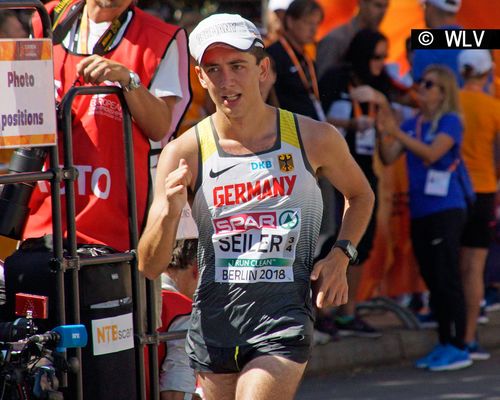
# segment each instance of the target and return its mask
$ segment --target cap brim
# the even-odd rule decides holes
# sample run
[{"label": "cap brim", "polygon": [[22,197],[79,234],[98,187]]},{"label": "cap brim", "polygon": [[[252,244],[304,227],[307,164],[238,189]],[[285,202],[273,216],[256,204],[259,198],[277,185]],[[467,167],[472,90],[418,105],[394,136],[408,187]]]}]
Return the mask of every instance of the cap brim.
[{"label": "cap brim", "polygon": [[233,48],[240,51],[247,51],[256,43],[260,43],[264,48],[263,42],[256,37],[252,42],[248,39],[230,37],[225,40],[224,35],[220,35],[220,36],[213,40],[208,42],[205,46],[201,49],[200,54],[197,58],[197,63],[201,64],[203,57],[205,53],[211,46],[219,44],[220,45],[225,45]]}]

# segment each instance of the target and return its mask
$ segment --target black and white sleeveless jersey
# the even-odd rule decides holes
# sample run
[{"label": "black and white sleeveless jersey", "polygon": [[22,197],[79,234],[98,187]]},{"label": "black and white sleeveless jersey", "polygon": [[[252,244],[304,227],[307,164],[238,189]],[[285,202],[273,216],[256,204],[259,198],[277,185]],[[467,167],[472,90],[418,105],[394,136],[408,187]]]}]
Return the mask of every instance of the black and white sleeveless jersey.
[{"label": "black and white sleeveless jersey", "polygon": [[200,269],[200,282],[195,295],[188,346],[203,345],[229,347],[255,343],[270,338],[312,334],[312,310],[310,294],[310,275],[312,268],[314,251],[321,222],[323,205],[316,179],[308,162],[302,145],[296,117],[290,112],[277,110],[277,139],[272,149],[246,155],[230,155],[220,147],[217,133],[209,116],[196,127],[199,146],[199,171],[192,211],[199,230],[198,264]]}]

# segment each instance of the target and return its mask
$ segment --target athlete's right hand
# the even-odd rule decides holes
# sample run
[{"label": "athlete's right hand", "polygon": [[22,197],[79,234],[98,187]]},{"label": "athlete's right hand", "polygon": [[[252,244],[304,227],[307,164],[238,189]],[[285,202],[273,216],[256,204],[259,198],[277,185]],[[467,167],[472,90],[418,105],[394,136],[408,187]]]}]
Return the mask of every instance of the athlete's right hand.
[{"label": "athlete's right hand", "polygon": [[167,175],[164,182],[165,195],[166,199],[165,211],[166,215],[177,217],[181,212],[187,201],[188,188],[192,178],[192,175],[188,165],[185,159],[180,159],[178,167]]}]

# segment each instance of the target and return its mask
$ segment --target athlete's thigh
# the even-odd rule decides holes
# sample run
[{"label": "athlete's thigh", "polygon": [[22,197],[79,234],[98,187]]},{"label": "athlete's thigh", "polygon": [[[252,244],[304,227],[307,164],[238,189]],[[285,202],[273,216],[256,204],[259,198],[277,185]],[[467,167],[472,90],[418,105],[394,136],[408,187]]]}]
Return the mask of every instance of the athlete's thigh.
[{"label": "athlete's thigh", "polygon": [[225,374],[217,373],[198,372],[198,382],[201,386],[206,400],[235,400],[236,384],[238,377],[238,373]]},{"label": "athlete's thigh", "polygon": [[257,357],[246,364],[239,376],[236,388],[236,400],[292,400],[295,394],[304,372],[307,362],[301,363],[295,362],[283,357],[270,355]]}]

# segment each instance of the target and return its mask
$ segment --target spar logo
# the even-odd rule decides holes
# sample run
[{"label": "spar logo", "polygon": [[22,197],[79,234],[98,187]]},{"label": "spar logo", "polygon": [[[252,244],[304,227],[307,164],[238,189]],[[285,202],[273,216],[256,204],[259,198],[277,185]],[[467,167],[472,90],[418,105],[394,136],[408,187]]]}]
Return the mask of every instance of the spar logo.
[{"label": "spar logo", "polygon": [[227,217],[214,219],[213,221],[215,232],[216,234],[223,233],[241,233],[252,229],[273,228],[277,228],[277,216],[276,212],[272,211],[270,212],[252,212],[232,215]]},{"label": "spar logo", "polygon": [[213,220],[214,229],[216,234],[232,234],[243,233],[253,229],[259,230],[265,228],[272,229],[276,229],[279,227],[289,230],[294,229],[299,223],[300,218],[298,210],[286,210],[281,213],[274,211],[251,212],[231,215],[227,217],[217,218]]}]

